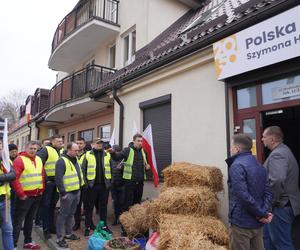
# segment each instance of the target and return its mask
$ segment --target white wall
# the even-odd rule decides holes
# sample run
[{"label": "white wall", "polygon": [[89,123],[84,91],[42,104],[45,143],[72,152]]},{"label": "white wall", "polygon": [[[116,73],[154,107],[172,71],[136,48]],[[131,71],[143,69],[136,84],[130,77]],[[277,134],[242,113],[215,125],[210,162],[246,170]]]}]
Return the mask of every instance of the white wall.
[{"label": "white wall", "polygon": [[[224,161],[226,157],[226,127],[225,104],[225,88],[223,83],[216,80],[214,65],[211,50],[204,53],[199,53],[195,56],[147,77],[139,80],[139,87],[135,86],[131,87],[119,93],[121,101],[123,102],[125,107],[124,122],[124,146],[130,141],[133,121],[136,121],[139,128],[142,128],[142,112],[139,108],[139,103],[168,94],[172,94],[172,162],[186,161],[203,165],[217,166],[222,170],[224,177],[224,185],[226,192],[219,194],[222,205],[220,209],[221,216],[226,220],[228,208],[227,185],[227,168]],[[115,106],[115,124],[118,135],[118,121],[119,107],[117,103]]]}]

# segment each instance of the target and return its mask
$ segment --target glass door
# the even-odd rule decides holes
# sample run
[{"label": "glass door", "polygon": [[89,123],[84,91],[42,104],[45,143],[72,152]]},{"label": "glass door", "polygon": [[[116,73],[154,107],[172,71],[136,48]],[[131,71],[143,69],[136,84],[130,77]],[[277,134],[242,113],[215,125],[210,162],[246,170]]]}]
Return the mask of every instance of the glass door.
[{"label": "glass door", "polygon": [[256,113],[250,113],[240,114],[238,115],[237,124],[235,127],[235,133],[244,133],[251,137],[253,142],[252,153],[261,163],[262,161],[262,144],[260,143],[261,137],[260,118],[259,113],[254,112]]}]

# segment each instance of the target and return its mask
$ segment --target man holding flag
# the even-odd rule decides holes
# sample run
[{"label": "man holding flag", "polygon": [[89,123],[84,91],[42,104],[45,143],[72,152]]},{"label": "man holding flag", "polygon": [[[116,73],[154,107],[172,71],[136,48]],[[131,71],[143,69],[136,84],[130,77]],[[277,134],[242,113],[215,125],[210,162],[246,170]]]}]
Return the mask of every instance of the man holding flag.
[{"label": "man holding flag", "polygon": [[143,195],[143,191],[144,181],[146,178],[146,170],[150,170],[150,167],[147,160],[147,156],[145,152],[142,147],[143,140],[143,136],[137,133],[133,137],[133,145],[124,149],[120,152],[116,152],[111,148],[107,150],[111,155],[112,159],[116,161],[124,160],[124,167],[123,172],[124,186],[125,198],[124,207],[124,211],[126,211],[132,206],[138,203],[140,203]]},{"label": "man holding flag", "polygon": [[10,205],[10,182],[14,180],[16,177],[15,173],[9,162],[9,157],[7,137],[7,121],[4,122],[0,117],[0,226],[2,233],[2,244],[5,250],[14,250],[13,235],[13,230],[11,218]]}]

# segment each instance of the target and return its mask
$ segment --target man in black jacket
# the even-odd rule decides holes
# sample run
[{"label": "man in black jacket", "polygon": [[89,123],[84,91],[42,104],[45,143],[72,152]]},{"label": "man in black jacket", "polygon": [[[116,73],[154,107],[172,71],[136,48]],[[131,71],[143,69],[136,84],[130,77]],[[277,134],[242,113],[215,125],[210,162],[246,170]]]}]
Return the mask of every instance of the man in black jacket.
[{"label": "man in black jacket", "polygon": [[131,147],[126,148],[120,152],[116,152],[112,149],[106,150],[111,153],[112,159],[117,161],[124,160],[123,178],[124,180],[125,186],[124,190],[125,192],[124,211],[126,211],[132,206],[138,203],[140,203],[143,195],[143,191],[144,181],[146,178],[146,170],[151,169],[147,162],[147,158],[146,154],[142,148],[142,141],[143,139],[141,134],[136,134],[133,138],[133,143]]},{"label": "man in black jacket", "polygon": [[[109,194],[109,190],[111,185],[111,163],[110,154],[105,152],[103,149],[103,141],[98,138],[93,142],[92,146],[92,150],[87,152],[82,164],[83,173],[86,179],[87,187],[85,205],[84,203],[85,217],[85,236],[89,236],[90,230],[92,227],[93,223],[92,219],[94,207],[98,197],[99,213],[100,219],[106,224],[107,216],[107,206]],[[107,231],[110,232],[107,226],[106,227]]]},{"label": "man in black jacket", "polygon": [[55,180],[55,164],[59,158],[62,147],[62,137],[58,135],[51,136],[51,143],[40,150],[37,154],[42,160],[45,172],[45,179],[46,181],[45,186],[45,190],[42,198],[40,211],[43,225],[44,236],[47,240],[51,238],[51,233],[55,234],[56,232],[54,220],[54,214],[59,197],[56,189]]},{"label": "man in black jacket", "polygon": [[[111,192],[113,203],[115,218],[113,224],[114,225],[120,224],[119,223],[119,217],[122,213],[124,205],[125,195],[124,189],[123,170],[123,161],[125,160],[120,161],[116,161],[112,160],[112,183]],[[119,152],[122,150],[121,149],[118,145],[114,145],[113,148],[115,152]]]}]

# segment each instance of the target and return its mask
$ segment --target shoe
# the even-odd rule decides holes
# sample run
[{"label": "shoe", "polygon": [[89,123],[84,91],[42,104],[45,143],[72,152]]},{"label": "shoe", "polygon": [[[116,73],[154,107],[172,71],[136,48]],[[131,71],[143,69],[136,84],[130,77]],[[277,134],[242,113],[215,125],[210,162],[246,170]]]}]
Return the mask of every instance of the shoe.
[{"label": "shoe", "polygon": [[63,239],[64,240],[57,241],[57,245],[61,248],[69,248],[69,247],[65,240]]},{"label": "shoe", "polygon": [[88,237],[90,234],[90,229],[86,228],[88,229],[85,229],[84,234],[85,237]]},{"label": "shoe", "polygon": [[96,228],[96,226],[92,223],[90,227],[91,230],[95,230]]},{"label": "shoe", "polygon": [[33,243],[26,243],[28,244],[24,244],[23,249],[31,249],[38,250],[42,248],[37,244]]},{"label": "shoe", "polygon": [[51,235],[50,231],[46,230],[43,232],[45,240],[47,240],[51,239],[52,236]]},{"label": "shoe", "polygon": [[100,228],[102,229],[109,233],[109,234],[113,234],[113,233],[107,226],[104,226]]},{"label": "shoe", "polygon": [[74,234],[70,234],[72,235],[67,235],[64,237],[65,239],[74,241],[77,240],[81,240],[79,239],[81,238]]},{"label": "shoe", "polygon": [[77,231],[80,227],[80,224],[75,224],[73,227],[73,231]]}]

